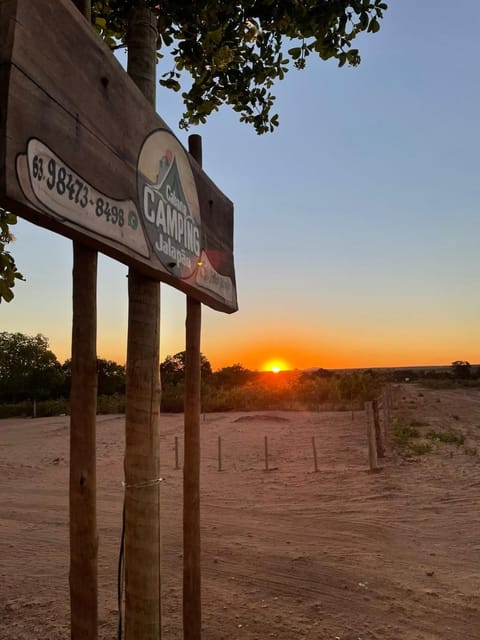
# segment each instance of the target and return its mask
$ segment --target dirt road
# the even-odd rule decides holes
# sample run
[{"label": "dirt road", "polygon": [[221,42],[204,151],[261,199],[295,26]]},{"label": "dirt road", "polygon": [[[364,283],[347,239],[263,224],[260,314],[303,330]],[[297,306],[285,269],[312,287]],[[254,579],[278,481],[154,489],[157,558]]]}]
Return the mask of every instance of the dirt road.
[{"label": "dirt road", "polygon": [[[363,412],[351,413],[293,413],[287,412],[210,414],[202,424],[202,521],[203,637],[207,640],[265,639],[372,640],[478,640],[480,633],[480,394],[472,391],[462,394],[423,390],[411,385],[399,386],[394,414],[398,420],[425,424],[420,430],[452,430],[466,437],[462,445],[436,442],[430,454],[402,456],[389,450],[380,474],[368,474],[365,417]],[[68,542],[68,417],[0,421],[0,638],[12,640],[69,638]],[[124,417],[103,416],[98,419],[98,523],[99,529],[100,639],[116,638],[116,575],[121,526]],[[181,620],[182,549],[181,505],[182,472],[175,470],[174,437],[182,435],[182,415],[162,417],[162,512],[163,640],[182,639]],[[222,436],[223,472],[217,470],[217,436]],[[264,435],[269,438],[270,472],[264,470]],[[314,473],[311,438],[316,438],[319,472]]]}]

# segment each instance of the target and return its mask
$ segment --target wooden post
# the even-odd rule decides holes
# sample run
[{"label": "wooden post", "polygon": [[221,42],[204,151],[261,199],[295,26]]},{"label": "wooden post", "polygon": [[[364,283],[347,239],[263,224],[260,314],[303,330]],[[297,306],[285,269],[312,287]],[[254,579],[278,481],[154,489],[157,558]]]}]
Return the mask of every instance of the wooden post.
[{"label": "wooden post", "polygon": [[[96,296],[97,286],[97,253],[74,240],[73,249],[72,297],[73,306],[72,333],[70,447],[69,518],[70,546],[70,568],[69,573],[71,624],[71,640],[95,640],[98,636],[98,571],[97,567],[98,541],[96,517],[96,432],[97,376],[96,338],[97,326]],[[88,22],[91,22],[91,0],[73,0]]]},{"label": "wooden post", "polygon": [[175,436],[175,469],[178,470],[179,468],[179,455],[178,438],[179,437]]},{"label": "wooden post", "polygon": [[96,409],[97,387],[96,331],[97,254],[79,243],[74,243],[73,280],[73,307],[71,379],[70,456],[70,486],[69,493],[70,515],[70,570],[69,574],[71,615],[71,640],[95,640],[98,634],[97,573],[97,551],[98,547],[96,513]]},{"label": "wooden post", "polygon": [[[200,428],[201,402],[201,366],[200,351],[201,329],[201,302],[187,295],[186,332],[185,384],[185,394],[184,473],[183,537],[184,551],[183,582],[183,623],[185,640],[201,640],[201,599],[200,532]],[[202,154],[201,137],[193,134],[189,139],[189,151],[198,163],[202,165]]]},{"label": "wooden post", "polygon": [[264,443],[265,463],[265,470],[268,471],[269,471],[268,449],[268,437],[266,436],[264,436]]},{"label": "wooden post", "polygon": [[391,388],[388,383],[384,392],[384,400],[383,404],[384,410],[384,439],[386,443],[388,437],[388,433],[391,425]]},{"label": "wooden post", "polygon": [[375,472],[378,468],[377,451],[376,445],[375,430],[373,416],[373,410],[371,402],[365,402],[365,408],[367,423],[368,450],[369,452],[369,462],[370,470]]},{"label": "wooden post", "polygon": [[316,437],[312,436],[312,444],[314,463],[314,471],[317,472],[318,472],[318,464],[316,446],[315,442],[315,438]]},{"label": "wooden post", "polygon": [[222,471],[222,449],[221,436],[218,436],[218,470],[219,472]]},{"label": "wooden post", "polygon": [[91,0],[73,0],[73,2],[81,12],[89,23],[91,22]]},{"label": "wooden post", "polygon": [[[161,636],[160,572],[159,419],[160,396],[159,361],[160,290],[159,284],[130,267],[128,277],[129,306],[127,352],[125,474],[126,487],[125,496],[125,640],[159,640]],[[136,1],[130,15],[127,34],[128,56],[128,73],[155,109],[157,30],[155,17],[142,0]]]},{"label": "wooden post", "polygon": [[157,640],[161,637],[160,622],[160,555],[159,551],[160,519],[159,488],[160,465],[159,450],[159,416],[160,394],[159,369],[159,286],[130,270],[129,275],[129,303],[127,361],[126,408],[125,485],[125,640]]},{"label": "wooden post", "polygon": [[377,453],[379,458],[383,458],[385,454],[384,447],[383,437],[383,433],[380,422],[379,407],[378,399],[372,402],[373,418],[375,433]]}]

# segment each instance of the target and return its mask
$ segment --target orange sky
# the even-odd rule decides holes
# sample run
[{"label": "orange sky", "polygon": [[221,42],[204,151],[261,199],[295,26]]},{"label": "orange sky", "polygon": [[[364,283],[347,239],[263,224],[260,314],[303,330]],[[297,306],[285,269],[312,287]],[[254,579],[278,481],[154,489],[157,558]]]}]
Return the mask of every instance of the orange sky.
[{"label": "orange sky", "polygon": [[[400,316],[394,312],[389,323],[381,315],[376,324],[369,316],[365,319],[360,309],[358,314],[323,313],[320,322],[312,310],[299,316],[294,308],[272,302],[268,315],[262,307],[257,311],[254,305],[244,305],[237,314],[230,315],[218,313],[204,308],[202,324],[202,351],[215,369],[238,363],[252,370],[272,369],[272,360],[282,360],[281,368],[301,369],[311,367],[340,368],[448,365],[455,360],[467,360],[473,364],[480,362],[480,343],[474,314],[462,325],[462,330],[445,315],[433,323],[429,317],[424,320],[411,313]],[[38,307],[34,316],[25,310],[10,326],[3,326],[6,331],[19,331],[29,334],[40,332],[49,337],[51,347],[61,362],[70,356],[71,324],[70,310],[64,300],[64,307],[59,307],[52,322],[50,311]],[[121,294],[108,305],[100,300],[98,328],[98,352],[100,357],[112,359],[120,363],[125,363],[127,299]],[[182,294],[170,292],[162,302],[161,343],[161,359],[183,350],[185,343],[185,300]],[[13,309],[22,311],[22,300]],[[32,316],[36,321],[33,329]]]},{"label": "orange sky", "polygon": [[[276,134],[262,137],[238,122],[237,115],[225,108],[196,131],[204,137],[204,169],[235,206],[235,259],[240,311],[230,316],[203,309],[202,351],[215,369],[237,363],[258,370],[277,357],[293,368],[323,367],[328,368],[447,365],[456,360],[480,363],[479,227],[478,206],[478,99],[476,35],[480,3],[471,3],[472,20],[452,22],[450,12],[438,12],[433,32],[429,3],[416,3],[416,20],[411,20],[411,3],[393,2],[381,31],[365,42],[365,55],[358,69],[347,70],[319,61],[300,74],[290,74],[278,87],[276,106],[282,121]],[[26,282],[16,284],[14,302],[0,305],[1,330],[48,336],[53,351],[62,362],[70,356],[72,242],[22,221],[13,229],[17,240],[11,248]],[[127,267],[100,255],[98,290],[98,355],[124,363],[127,327]],[[162,284],[161,359],[184,349],[185,296]],[[158,111],[175,130],[184,107],[179,94],[158,91]],[[453,39],[456,47],[441,47],[442,43]],[[179,138],[186,145],[187,132],[178,132]],[[432,70],[431,51],[439,58]],[[410,46],[404,47],[407,27]]]}]

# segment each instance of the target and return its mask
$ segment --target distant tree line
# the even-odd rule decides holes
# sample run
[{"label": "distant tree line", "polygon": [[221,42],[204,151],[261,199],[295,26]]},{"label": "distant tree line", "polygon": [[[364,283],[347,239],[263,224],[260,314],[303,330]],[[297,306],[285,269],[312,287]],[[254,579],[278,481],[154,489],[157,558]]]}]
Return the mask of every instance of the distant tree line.
[{"label": "distant tree line", "polygon": [[[25,400],[46,400],[69,396],[71,379],[71,362],[68,358],[62,365],[49,347],[48,339],[43,335],[29,336],[19,333],[0,332],[0,402],[21,402]],[[98,395],[112,395],[116,393],[123,394],[125,390],[125,367],[109,360],[98,359],[97,363],[98,381]]]},{"label": "distant tree line", "polygon": [[[214,371],[205,355],[201,354],[202,392],[202,410],[206,412],[238,410],[289,410],[362,409],[365,402],[378,396],[385,383],[412,381],[432,386],[475,385],[480,381],[480,367],[472,367],[468,361],[456,360],[449,367],[380,369],[340,371],[320,369],[308,371],[293,371],[276,373],[252,371],[237,363]],[[68,412],[71,378],[71,361],[67,360],[62,364],[50,349],[48,339],[42,335],[30,336],[19,333],[0,332],[0,417],[15,415],[32,415],[33,402],[40,412],[36,415],[48,415]],[[97,362],[99,413],[123,413],[126,378],[125,366],[109,360],[99,358]],[[167,356],[159,367],[162,386],[161,410],[165,412],[182,412],[184,404],[185,351]]]},{"label": "distant tree line", "polygon": [[394,369],[388,374],[390,379],[394,382],[415,381],[419,382],[426,381],[443,381],[447,384],[452,382],[456,382],[460,384],[463,382],[480,380],[480,366],[472,366],[469,361],[461,360],[455,360],[450,366],[404,368]]}]

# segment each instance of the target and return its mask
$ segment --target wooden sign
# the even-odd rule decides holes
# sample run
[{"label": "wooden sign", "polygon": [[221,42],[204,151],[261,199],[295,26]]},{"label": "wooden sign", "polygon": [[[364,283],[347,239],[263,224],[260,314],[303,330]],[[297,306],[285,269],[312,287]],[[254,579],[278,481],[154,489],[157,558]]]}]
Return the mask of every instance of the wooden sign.
[{"label": "wooden sign", "polygon": [[154,111],[112,54],[94,33],[70,0],[0,0],[0,205],[39,225],[85,243],[155,279],[164,281],[218,310],[233,313],[237,308],[237,302],[233,255],[233,204],[216,186],[180,143],[165,123]]}]

